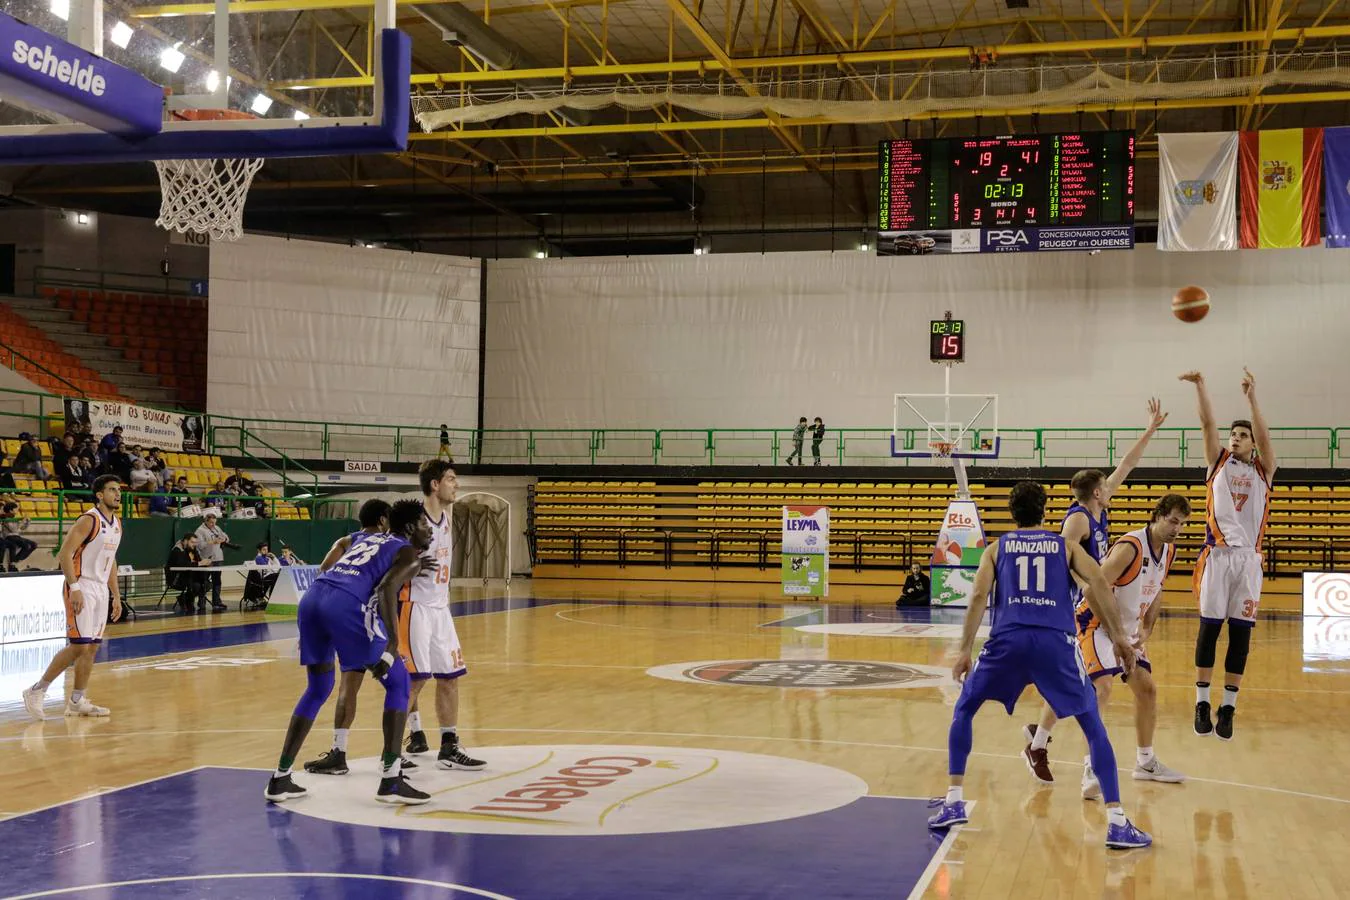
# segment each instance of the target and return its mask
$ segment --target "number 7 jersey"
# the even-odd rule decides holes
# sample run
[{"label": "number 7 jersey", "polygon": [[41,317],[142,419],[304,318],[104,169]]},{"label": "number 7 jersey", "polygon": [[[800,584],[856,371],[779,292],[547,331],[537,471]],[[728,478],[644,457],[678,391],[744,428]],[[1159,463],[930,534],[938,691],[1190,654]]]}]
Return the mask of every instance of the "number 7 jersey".
[{"label": "number 7 jersey", "polygon": [[1253,456],[1253,462],[1244,462],[1233,456],[1229,450],[1222,449],[1207,480],[1206,545],[1259,551],[1267,522],[1271,490],[1268,476],[1259,459]]},{"label": "number 7 jersey", "polygon": [[450,508],[442,510],[439,520],[433,520],[427,512],[423,512],[431,531],[431,544],[422,556],[435,560],[435,569],[420,572],[411,582],[409,596],[411,602],[430,608],[448,608],[452,553],[451,519]]}]

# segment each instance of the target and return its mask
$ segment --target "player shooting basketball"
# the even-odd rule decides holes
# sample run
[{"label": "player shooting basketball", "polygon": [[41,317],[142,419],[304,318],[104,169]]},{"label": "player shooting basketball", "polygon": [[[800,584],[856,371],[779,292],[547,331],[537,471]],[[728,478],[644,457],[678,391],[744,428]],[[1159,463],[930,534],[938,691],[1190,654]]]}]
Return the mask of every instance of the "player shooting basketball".
[{"label": "player shooting basketball", "polygon": [[[1196,735],[1216,734],[1221,740],[1231,740],[1238,691],[1246,665],[1262,587],[1261,549],[1277,463],[1269,429],[1258,404],[1254,376],[1245,367],[1241,387],[1250,407],[1250,419],[1237,419],[1230,425],[1227,448],[1223,448],[1203,375],[1195,370],[1178,377],[1196,386],[1207,467],[1206,543],[1197,561],[1192,582],[1201,612],[1195,654],[1197,692],[1194,727]],[[1216,655],[1217,641],[1225,620],[1229,623],[1229,641],[1225,661],[1225,687],[1215,720],[1211,721],[1210,686]]]}]

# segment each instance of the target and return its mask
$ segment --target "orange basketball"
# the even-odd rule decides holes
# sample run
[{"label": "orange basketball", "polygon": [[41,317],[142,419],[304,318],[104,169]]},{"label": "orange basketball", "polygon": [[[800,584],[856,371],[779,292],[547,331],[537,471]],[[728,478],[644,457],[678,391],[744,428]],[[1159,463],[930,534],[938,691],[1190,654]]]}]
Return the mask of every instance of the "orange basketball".
[{"label": "orange basketball", "polygon": [[1198,322],[1206,316],[1210,309],[1210,299],[1208,294],[1203,288],[1196,286],[1187,286],[1178,290],[1172,299],[1172,311],[1177,318],[1184,322],[1191,323]]}]

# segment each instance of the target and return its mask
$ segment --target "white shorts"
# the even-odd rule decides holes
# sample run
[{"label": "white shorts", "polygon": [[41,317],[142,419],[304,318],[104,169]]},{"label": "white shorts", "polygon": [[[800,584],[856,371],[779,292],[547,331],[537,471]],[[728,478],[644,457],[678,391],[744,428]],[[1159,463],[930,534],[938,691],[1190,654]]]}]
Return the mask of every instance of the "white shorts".
[{"label": "white shorts", "polygon": [[400,603],[399,626],[399,643],[400,653],[412,678],[455,678],[465,674],[466,669],[459,640],[450,610],[446,607],[429,607],[424,604],[404,600]]},{"label": "white shorts", "polygon": [[1254,624],[1260,602],[1263,574],[1260,554],[1252,550],[1207,546],[1202,551],[1197,561],[1193,577],[1193,590],[1197,597],[1202,621],[1221,622],[1225,620]]},{"label": "white shorts", "polygon": [[[1116,656],[1114,645],[1095,615],[1086,627],[1080,629],[1077,638],[1085,669],[1090,679],[1094,681],[1102,677],[1123,676],[1124,670]],[[1136,664],[1151,672],[1151,664],[1147,657],[1146,650],[1139,650],[1136,655]],[[1136,628],[1131,633],[1130,638],[1132,642],[1137,638],[1138,632]]]},{"label": "white shorts", "polygon": [[65,602],[67,629],[67,636],[71,644],[101,643],[109,614],[110,600],[110,591],[107,583],[82,578],[77,580],[77,587],[81,594],[84,602],[81,611],[76,613],[72,605],[70,596],[71,590],[63,585],[63,595]]}]

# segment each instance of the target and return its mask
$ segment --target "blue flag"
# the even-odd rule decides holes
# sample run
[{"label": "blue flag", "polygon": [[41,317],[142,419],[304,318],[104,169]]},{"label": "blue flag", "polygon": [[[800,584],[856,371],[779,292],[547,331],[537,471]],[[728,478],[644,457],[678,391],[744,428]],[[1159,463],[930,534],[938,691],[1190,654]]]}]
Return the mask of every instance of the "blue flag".
[{"label": "blue flag", "polygon": [[1329,248],[1350,248],[1350,126],[1324,129],[1324,182],[1326,223],[1325,246]]}]

